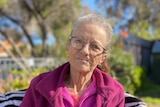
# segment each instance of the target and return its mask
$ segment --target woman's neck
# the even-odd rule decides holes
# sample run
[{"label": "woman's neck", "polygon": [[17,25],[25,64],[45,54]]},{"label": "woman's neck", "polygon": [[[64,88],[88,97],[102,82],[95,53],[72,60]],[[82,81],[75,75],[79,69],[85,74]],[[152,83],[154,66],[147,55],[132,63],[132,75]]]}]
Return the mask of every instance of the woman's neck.
[{"label": "woman's neck", "polygon": [[70,92],[70,93],[80,95],[82,95],[85,90],[91,82],[91,79],[92,73],[88,72],[90,73],[76,72],[70,72],[70,74],[67,78],[65,82],[65,83],[67,87]]}]

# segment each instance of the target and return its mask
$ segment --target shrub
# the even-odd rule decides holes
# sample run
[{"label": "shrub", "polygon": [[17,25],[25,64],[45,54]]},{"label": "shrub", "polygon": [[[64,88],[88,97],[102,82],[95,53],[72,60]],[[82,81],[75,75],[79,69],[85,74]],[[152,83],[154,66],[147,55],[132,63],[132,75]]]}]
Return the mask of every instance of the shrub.
[{"label": "shrub", "polygon": [[29,86],[31,79],[34,79],[32,78],[40,74],[41,73],[45,72],[49,70],[48,68],[34,68],[32,72],[30,72],[22,70],[16,70],[16,69],[11,71],[7,76],[7,78],[3,80],[1,78],[0,81],[0,93],[4,93],[10,91],[16,90],[25,89]]},{"label": "shrub", "polygon": [[111,53],[109,57],[109,60],[111,64],[111,75],[113,76],[124,85],[125,91],[130,93],[133,94],[137,91],[136,90],[142,86],[142,82],[144,82],[141,80],[145,78],[145,72],[143,68],[143,67],[136,66],[134,59],[134,58],[131,53],[123,50],[122,48],[118,47],[112,47],[112,49]]}]

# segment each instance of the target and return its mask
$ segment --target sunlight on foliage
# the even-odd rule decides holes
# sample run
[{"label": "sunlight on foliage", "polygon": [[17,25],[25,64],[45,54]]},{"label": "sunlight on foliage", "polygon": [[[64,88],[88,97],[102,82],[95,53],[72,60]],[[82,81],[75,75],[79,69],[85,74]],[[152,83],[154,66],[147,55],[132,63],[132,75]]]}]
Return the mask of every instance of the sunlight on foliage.
[{"label": "sunlight on foliage", "polygon": [[8,0],[1,0],[0,3],[0,8],[4,7],[8,2]]},{"label": "sunlight on foliage", "polygon": [[135,25],[131,26],[131,30],[130,28],[131,33],[143,39],[148,40],[153,40],[160,39],[160,34],[159,36],[160,32],[159,29],[153,29],[153,31],[149,31],[150,25],[150,23],[144,20],[145,21],[140,21]]},{"label": "sunlight on foliage", "polygon": [[[44,72],[46,72],[50,70],[47,68],[36,68],[32,70],[34,71],[32,72],[28,72],[21,70],[14,70],[10,72],[5,80],[0,79],[0,85],[1,83],[0,87],[1,85],[0,89],[0,93],[2,93],[10,91],[17,90],[26,89],[29,85],[32,79],[36,76]],[[52,68],[54,67],[50,68],[50,69],[54,69]]]},{"label": "sunlight on foliage", "polygon": [[122,40],[119,38],[113,38],[117,40],[112,40],[114,41],[109,57],[110,58],[108,58],[111,65],[111,75],[123,84],[126,92],[128,92],[132,94],[134,94],[139,87],[141,87],[143,81],[141,80],[146,77],[145,76],[145,75],[144,71],[145,72],[143,68],[138,66],[136,66],[134,58],[131,52],[127,51],[124,50],[124,46]]}]

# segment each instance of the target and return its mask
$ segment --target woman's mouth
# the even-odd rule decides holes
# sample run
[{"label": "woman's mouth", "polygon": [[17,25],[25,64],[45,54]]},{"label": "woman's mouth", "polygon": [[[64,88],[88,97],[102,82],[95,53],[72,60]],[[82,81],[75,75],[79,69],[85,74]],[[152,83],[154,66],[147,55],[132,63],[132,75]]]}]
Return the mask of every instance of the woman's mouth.
[{"label": "woman's mouth", "polygon": [[90,63],[90,60],[89,59],[81,58],[76,58],[82,62],[86,63]]}]

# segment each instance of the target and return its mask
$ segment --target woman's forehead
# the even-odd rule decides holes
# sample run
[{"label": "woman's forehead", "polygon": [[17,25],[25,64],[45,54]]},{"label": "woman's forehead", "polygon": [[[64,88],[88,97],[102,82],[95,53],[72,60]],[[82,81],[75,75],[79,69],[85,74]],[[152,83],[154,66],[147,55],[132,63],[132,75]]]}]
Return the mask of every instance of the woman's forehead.
[{"label": "woman's forehead", "polygon": [[107,34],[105,31],[105,29],[103,27],[96,24],[90,23],[85,23],[83,24],[79,24],[81,25],[77,26],[77,28],[73,31],[72,36],[76,36],[86,40],[89,41],[95,41],[102,42],[106,42]]}]

